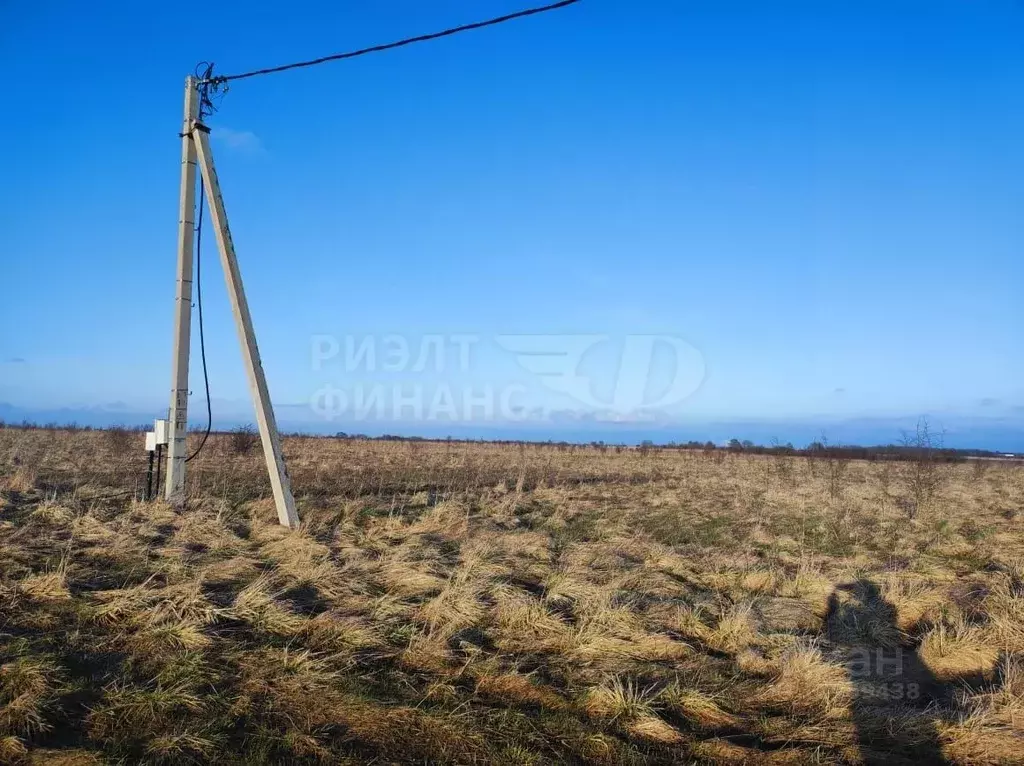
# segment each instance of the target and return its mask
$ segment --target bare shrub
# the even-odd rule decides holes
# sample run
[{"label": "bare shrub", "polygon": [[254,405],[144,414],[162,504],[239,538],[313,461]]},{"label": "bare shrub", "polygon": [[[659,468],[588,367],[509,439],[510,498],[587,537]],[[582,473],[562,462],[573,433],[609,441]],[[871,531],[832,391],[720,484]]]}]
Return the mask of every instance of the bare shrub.
[{"label": "bare shrub", "polygon": [[820,440],[811,444],[808,449],[809,461],[809,468],[812,476],[816,475],[818,464],[822,465],[830,498],[836,500],[841,497],[847,483],[847,472],[850,460],[843,452],[841,448],[831,447],[826,436],[823,434]]},{"label": "bare shrub", "polygon": [[807,473],[810,478],[815,478],[818,474],[818,463],[824,449],[824,445],[817,441],[809,444],[805,450]]},{"label": "bare shrub", "polygon": [[906,471],[906,482],[908,491],[917,511],[933,499],[945,476],[939,461],[939,451],[942,447],[942,434],[933,432],[930,427],[927,418],[920,418],[913,433],[904,432],[902,445],[907,448],[909,460]]},{"label": "bare shrub", "polygon": [[247,455],[254,451],[259,443],[260,438],[258,433],[251,424],[246,424],[237,427],[230,432],[228,445],[232,453],[239,455]]},{"label": "bare shrub", "polygon": [[847,471],[849,464],[849,460],[835,453],[830,453],[826,460],[826,475],[828,484],[829,494],[832,499],[837,499],[841,496],[848,481],[847,476]]}]

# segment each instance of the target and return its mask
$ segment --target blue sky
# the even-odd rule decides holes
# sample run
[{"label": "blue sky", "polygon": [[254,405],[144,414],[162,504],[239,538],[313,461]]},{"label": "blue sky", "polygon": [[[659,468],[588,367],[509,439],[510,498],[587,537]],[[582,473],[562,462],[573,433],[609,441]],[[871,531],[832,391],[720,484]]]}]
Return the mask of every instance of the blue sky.
[{"label": "blue sky", "polygon": [[[924,414],[949,425],[983,422],[1011,434],[1024,420],[1024,221],[1024,3],[1011,1],[947,2],[621,2],[586,0],[566,10],[399,51],[234,83],[209,125],[224,193],[273,397],[295,423],[319,420],[308,404],[324,388],[421,386],[429,402],[440,385],[458,393],[515,387],[516,408],[555,436],[591,420],[668,427],[700,439],[702,424],[725,421],[806,424],[872,419],[883,442],[895,423]],[[185,18],[181,6],[114,2],[42,4],[13,0],[0,6],[0,62],[11,77],[0,136],[7,147],[0,348],[0,401],[16,412],[98,410],[159,416],[169,389],[182,83],[198,61],[211,60],[226,74],[369,45],[519,9],[530,3],[481,0],[277,3],[210,2],[202,24]],[[207,235],[203,270],[211,385],[218,418],[248,419],[247,387],[212,237]],[[593,396],[566,396],[497,340],[508,335],[599,338],[578,361]],[[368,338],[381,352],[385,336],[400,335],[411,348],[409,364],[395,372],[311,364],[311,337]],[[468,366],[449,360],[441,373],[411,369],[424,337],[449,339],[455,333],[477,337]],[[644,377],[648,390],[636,409],[601,408],[628,375]],[[661,337],[650,365],[625,365],[622,354],[635,337]],[[647,408],[684,372],[694,383],[664,408]],[[193,363],[191,419],[205,419],[198,353]],[[409,433],[445,427],[439,424],[404,416],[395,418]]]}]

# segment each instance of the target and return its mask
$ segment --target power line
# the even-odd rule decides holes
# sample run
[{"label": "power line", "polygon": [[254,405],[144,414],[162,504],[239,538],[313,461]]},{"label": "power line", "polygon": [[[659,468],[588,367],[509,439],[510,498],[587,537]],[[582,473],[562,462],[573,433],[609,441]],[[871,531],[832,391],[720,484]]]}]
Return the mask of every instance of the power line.
[{"label": "power line", "polygon": [[184,460],[187,464],[199,455],[206,443],[212,430],[212,410],[205,344],[205,338],[203,316],[201,247],[202,241],[203,214],[205,191],[205,182],[200,177],[200,189],[198,219],[196,230],[196,277],[200,346],[208,418],[207,427],[200,443],[194,452]]},{"label": "power line", "polygon": [[[389,43],[301,62],[256,70],[239,74],[213,76],[213,63],[203,62],[197,66],[196,75],[199,80],[200,106],[200,120],[217,110],[213,100],[222,85],[231,81],[312,66],[327,62],[353,58],[377,52],[385,51],[487,27],[573,5],[581,0],[562,0],[551,4],[531,8],[483,21],[467,24],[437,32],[404,39]],[[200,344],[207,410],[207,425],[201,441],[196,450],[185,459],[186,464],[197,457],[205,445],[212,430],[212,411],[205,345],[201,280],[201,252],[204,196],[204,184],[200,178],[200,192],[198,225],[196,229],[196,278]]]},{"label": "power line", "polygon": [[389,43],[305,61],[251,71],[233,75],[210,76],[209,71],[201,83],[217,86],[232,81],[299,68],[312,66],[327,62],[359,57],[367,54],[389,50],[417,43],[441,38],[464,32],[478,29],[562,8],[576,3],[581,0],[563,0],[551,4],[528,9],[483,21],[468,24],[433,33],[412,37]]},{"label": "power line", "polygon": [[[195,237],[195,280],[197,295],[200,346],[207,412],[207,425],[200,443],[192,454],[185,458],[185,464],[198,457],[207,442],[212,430],[212,408],[205,343],[202,285],[202,263],[201,259],[203,220],[205,197],[205,182],[200,173],[199,187],[198,220],[194,231]],[[209,62],[201,62],[196,68],[196,76],[202,81],[199,90],[199,121],[216,111],[213,99],[216,88],[208,83],[213,71],[213,64]]]}]

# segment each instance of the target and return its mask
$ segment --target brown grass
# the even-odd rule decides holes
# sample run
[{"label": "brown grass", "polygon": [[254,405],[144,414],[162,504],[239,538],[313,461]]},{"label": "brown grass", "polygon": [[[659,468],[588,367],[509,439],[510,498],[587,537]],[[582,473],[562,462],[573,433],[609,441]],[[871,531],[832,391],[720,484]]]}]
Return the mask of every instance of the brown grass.
[{"label": "brown grass", "polygon": [[[132,499],[143,477],[142,455],[114,449],[101,433],[0,429],[0,763],[386,763],[605,764],[915,762],[934,752],[957,764],[1024,762],[1024,535],[1016,510],[1024,508],[1024,469],[996,462],[983,472],[943,464],[940,491],[910,520],[904,510],[910,488],[901,466],[849,462],[836,477],[808,460],[676,452],[286,438],[285,447],[303,524],[295,533],[278,527],[260,454],[239,453],[217,436],[190,468],[187,509]],[[851,659],[881,651],[905,660],[897,675],[862,677]]]}]

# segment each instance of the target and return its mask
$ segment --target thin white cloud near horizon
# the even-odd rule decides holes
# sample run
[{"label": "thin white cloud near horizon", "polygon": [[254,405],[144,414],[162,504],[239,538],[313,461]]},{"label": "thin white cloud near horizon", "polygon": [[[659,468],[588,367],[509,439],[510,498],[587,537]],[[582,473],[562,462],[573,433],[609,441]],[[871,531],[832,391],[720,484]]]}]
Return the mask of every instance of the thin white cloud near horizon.
[{"label": "thin white cloud near horizon", "polygon": [[217,126],[211,130],[211,137],[230,150],[252,154],[261,154],[267,152],[262,141],[254,132],[247,130],[238,130],[223,126]]}]

